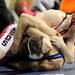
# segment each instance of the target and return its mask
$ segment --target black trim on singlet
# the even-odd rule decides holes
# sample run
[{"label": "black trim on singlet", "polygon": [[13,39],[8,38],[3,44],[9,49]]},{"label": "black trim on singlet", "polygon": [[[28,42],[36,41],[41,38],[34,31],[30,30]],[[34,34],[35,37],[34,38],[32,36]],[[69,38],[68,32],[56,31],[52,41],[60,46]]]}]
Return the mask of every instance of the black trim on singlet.
[{"label": "black trim on singlet", "polygon": [[67,14],[65,12],[65,17],[63,19],[55,29],[56,29],[64,22],[67,17]]},{"label": "black trim on singlet", "polygon": [[67,14],[65,12],[65,17],[63,19],[60,23],[59,25],[60,25],[64,22],[67,17]]},{"label": "black trim on singlet", "polygon": [[[62,31],[58,33],[62,33],[64,34],[64,33],[68,32],[68,31],[71,27],[73,23],[72,21],[68,29],[65,29]],[[66,15],[65,17],[64,21],[66,19]],[[61,25],[63,23],[62,21]],[[61,35],[62,35],[62,34],[61,34]]]},{"label": "black trim on singlet", "polygon": [[[56,29],[60,26],[61,26],[63,22],[64,22],[67,17],[67,13],[65,13],[65,16],[58,26],[54,29]],[[67,32],[70,28],[72,25],[72,21],[68,29],[65,29],[62,31],[58,33],[63,33],[61,35]]]}]

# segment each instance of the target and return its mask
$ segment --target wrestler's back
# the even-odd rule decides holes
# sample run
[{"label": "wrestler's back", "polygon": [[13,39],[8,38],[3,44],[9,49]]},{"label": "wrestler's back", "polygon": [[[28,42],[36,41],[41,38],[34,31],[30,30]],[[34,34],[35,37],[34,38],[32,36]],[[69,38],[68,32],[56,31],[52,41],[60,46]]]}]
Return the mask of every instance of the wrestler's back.
[{"label": "wrestler's back", "polygon": [[[42,12],[36,15],[36,17],[40,18],[42,20],[49,26],[52,27],[53,29],[56,29],[57,31],[59,31],[59,32],[61,31],[70,25],[71,22],[71,15],[67,15],[67,17],[66,17],[66,14],[63,12],[59,10],[53,10],[52,9],[44,12]],[[63,21],[66,18],[65,22],[62,24]],[[61,24],[62,24],[62,25]],[[60,27],[60,28],[59,28]]]}]

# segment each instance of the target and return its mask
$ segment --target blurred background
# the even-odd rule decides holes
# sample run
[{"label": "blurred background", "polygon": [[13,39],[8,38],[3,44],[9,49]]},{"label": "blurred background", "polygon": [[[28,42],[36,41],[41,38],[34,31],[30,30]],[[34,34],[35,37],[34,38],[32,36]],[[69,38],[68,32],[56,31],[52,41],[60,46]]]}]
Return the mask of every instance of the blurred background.
[{"label": "blurred background", "polygon": [[26,13],[34,16],[38,13],[37,12],[47,11],[45,10],[54,9],[59,9],[60,4],[61,0],[12,0],[14,1],[10,0],[5,0],[8,10],[9,9],[13,15],[16,21],[18,21],[18,17],[23,13]]},{"label": "blurred background", "polygon": [[10,0],[5,0],[7,7],[11,12],[15,18],[15,20],[18,20],[18,15],[19,17],[22,13],[26,13],[34,16],[39,12],[45,11],[51,9],[58,9],[63,11],[67,13],[71,13],[75,12],[75,0],[12,0],[14,1]]}]

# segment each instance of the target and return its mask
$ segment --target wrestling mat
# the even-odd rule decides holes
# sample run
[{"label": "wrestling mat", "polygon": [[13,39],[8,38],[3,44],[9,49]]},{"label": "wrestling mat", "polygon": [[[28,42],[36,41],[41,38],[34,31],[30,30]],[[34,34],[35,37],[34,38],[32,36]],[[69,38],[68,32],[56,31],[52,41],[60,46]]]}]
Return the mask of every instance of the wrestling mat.
[{"label": "wrestling mat", "polygon": [[75,62],[72,64],[66,64],[64,65],[64,69],[57,70],[53,71],[49,71],[37,72],[28,72],[30,73],[25,72],[15,71],[11,69],[4,66],[0,66],[0,75],[75,75]]}]

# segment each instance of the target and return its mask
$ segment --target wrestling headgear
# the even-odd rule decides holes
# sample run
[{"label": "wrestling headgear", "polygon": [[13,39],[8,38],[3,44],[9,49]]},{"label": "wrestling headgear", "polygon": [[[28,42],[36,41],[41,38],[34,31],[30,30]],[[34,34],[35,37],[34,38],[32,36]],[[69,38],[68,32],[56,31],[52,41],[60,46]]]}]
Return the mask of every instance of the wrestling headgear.
[{"label": "wrestling headgear", "polygon": [[27,43],[27,47],[28,49],[27,48],[29,55],[27,56],[31,59],[41,59],[43,57],[42,50],[42,45],[43,43],[42,38],[36,38],[33,37],[29,38],[29,39]]},{"label": "wrestling headgear", "polygon": [[[20,46],[19,50],[20,51],[19,54],[22,54],[22,57],[24,55],[24,57],[29,58],[29,59],[38,60],[38,59],[42,59],[46,53],[50,50],[50,45],[47,45],[51,43],[48,43],[49,42],[49,40],[47,40],[46,38],[43,38],[43,37],[26,37],[26,38],[22,39],[23,41],[22,40]],[[48,43],[48,44],[47,43]]]}]

